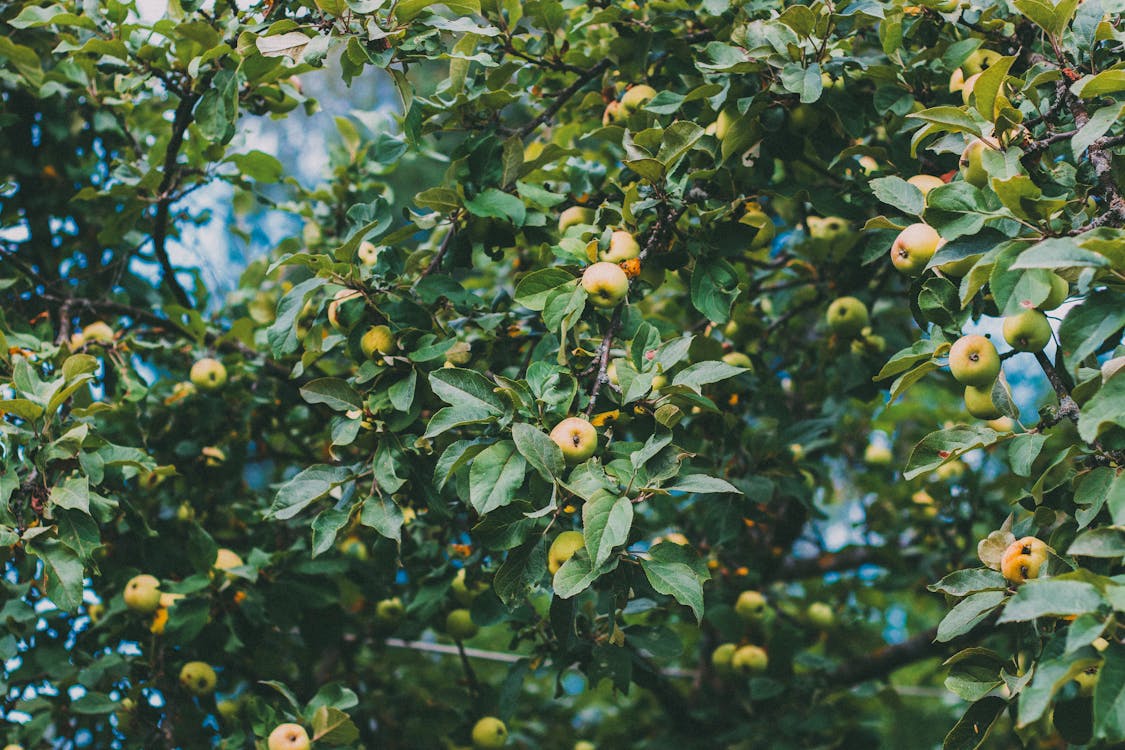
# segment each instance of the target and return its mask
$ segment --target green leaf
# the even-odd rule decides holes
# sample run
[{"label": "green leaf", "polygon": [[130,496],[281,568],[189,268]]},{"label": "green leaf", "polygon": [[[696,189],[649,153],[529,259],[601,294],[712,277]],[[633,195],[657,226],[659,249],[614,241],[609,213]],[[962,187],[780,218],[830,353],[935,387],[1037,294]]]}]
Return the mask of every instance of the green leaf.
[{"label": "green leaf", "polygon": [[902,178],[894,176],[871,179],[869,185],[877,199],[905,213],[915,216],[921,216],[924,208],[924,197],[919,189]]},{"label": "green leaf", "polygon": [[515,301],[531,310],[542,311],[546,305],[547,301],[556,291],[565,289],[571,286],[577,286],[579,282],[571,273],[558,268],[547,268],[534,271],[523,277],[517,285],[515,292]]},{"label": "green leaf", "polygon": [[99,527],[96,521],[85,512],[63,510],[55,511],[58,538],[64,545],[75,552],[81,560],[87,563],[92,562],[94,553],[102,546]]},{"label": "green leaf", "polygon": [[1117,558],[1125,556],[1125,528],[1119,527],[1102,527],[1089,530],[1077,537],[1067,550],[1067,555],[1101,558]]},{"label": "green leaf", "polygon": [[1121,121],[1125,114],[1125,104],[1112,104],[1098,109],[1092,114],[1087,122],[1071,140],[1072,154],[1076,160],[1081,158],[1082,153],[1098,139],[1105,135],[1114,124]]},{"label": "green leaf", "polygon": [[321,403],[336,411],[348,411],[362,408],[362,398],[358,392],[343,380],[336,378],[320,378],[309,382],[300,388],[300,392],[305,401],[311,404]]},{"label": "green leaf", "polygon": [[989,121],[994,121],[996,117],[996,102],[1012,64],[1016,61],[1016,56],[1005,56],[996,60],[984,71],[980,75],[973,87],[972,95],[975,101],[975,107],[982,117]]},{"label": "green leaf", "polygon": [[1071,87],[1071,92],[1084,99],[1089,99],[1119,92],[1125,90],[1125,69],[1117,68],[1103,71],[1093,76],[1086,76],[1074,83]]},{"label": "green leaf", "polygon": [[960,426],[930,433],[914,447],[907,465],[904,477],[909,480],[935,469],[944,463],[954,460],[970,450],[990,446],[1003,438],[1003,434],[984,426]]},{"label": "green leaf", "polygon": [[75,510],[90,514],[90,499],[89,480],[84,476],[71,476],[51,489],[49,499],[52,504],[62,508]]},{"label": "green leaf", "polygon": [[507,556],[494,575],[492,585],[497,596],[509,609],[522,604],[525,598],[547,570],[547,558],[546,547],[541,536],[536,536],[525,544],[508,552]]},{"label": "green leaf", "polygon": [[565,462],[561,449],[548,435],[526,423],[515,423],[512,428],[513,437],[516,447],[526,460],[546,481],[551,482],[560,477],[565,469]]},{"label": "green leaf", "polygon": [[704,610],[704,603],[702,581],[692,568],[685,563],[662,561],[654,559],[641,559],[641,565],[649,582],[657,592],[672,596],[680,603],[691,608],[696,617],[698,623],[701,623]]},{"label": "green leaf", "polygon": [[1076,615],[1095,610],[1106,603],[1096,587],[1087,582],[1054,578],[1031,579],[1019,586],[1015,594],[1005,607],[998,622],[1023,622],[1050,615],[1055,616]]},{"label": "green leaf", "polygon": [[385,497],[373,496],[365,499],[359,518],[361,524],[375,530],[382,536],[393,540],[401,543],[401,532],[404,522],[404,516],[398,505],[392,500]]},{"label": "green leaf", "polygon": [[1125,426],[1125,369],[1117,371],[1082,407],[1077,425],[1079,435],[1088,443],[1093,443],[1106,428],[1113,425],[1121,427]]},{"label": "green leaf", "polygon": [[730,493],[743,494],[742,491],[725,480],[716,477],[698,474],[691,474],[678,477],[675,484],[662,488],[667,492],[683,492],[701,494],[723,494]]},{"label": "green leaf", "polygon": [[1052,238],[1040,242],[1022,252],[1009,269],[1047,269],[1089,267],[1103,267],[1109,265],[1109,261],[1101,255],[1079,247],[1073,238]]},{"label": "green leaf", "polygon": [[358,729],[346,713],[335,707],[323,705],[316,709],[312,719],[313,741],[333,745],[352,745],[359,737]]},{"label": "green leaf", "polygon": [[465,200],[465,206],[468,211],[476,216],[509,220],[517,227],[522,227],[526,218],[526,208],[523,202],[517,197],[494,188],[489,188],[473,198]]},{"label": "green leaf", "polygon": [[514,442],[505,440],[497,443],[484,450],[474,458],[470,466],[469,477],[469,502],[479,515],[484,515],[493,510],[511,503],[524,480],[527,462],[517,451]]},{"label": "green leaf", "polygon": [[442,368],[431,373],[429,377],[431,388],[436,395],[451,406],[468,408],[496,416],[502,415],[508,407],[502,397],[495,392],[495,386],[482,375],[474,371],[460,368]]},{"label": "green leaf", "polygon": [[691,299],[694,306],[699,312],[715,323],[723,323],[728,320],[731,308],[739,293],[737,273],[727,261],[719,259],[701,260],[696,263],[691,276]]},{"label": "green leaf", "polygon": [[1007,700],[997,696],[988,696],[972,704],[946,736],[943,743],[943,750],[975,750],[983,744],[997,718],[1003,713],[1007,706]]},{"label": "green leaf", "polygon": [[68,612],[75,612],[82,604],[82,596],[84,567],[78,556],[70,549],[54,538],[38,537],[26,544],[28,551],[43,562],[42,580],[46,595],[59,609]]},{"label": "green leaf", "polygon": [[[552,585],[555,595],[561,599],[569,599],[586,590],[605,571],[592,567],[590,557],[583,551],[578,552],[563,564],[554,575]],[[617,559],[612,557],[610,564],[616,565]]]},{"label": "green leaf", "polygon": [[927,587],[931,591],[938,592],[952,596],[960,597],[981,591],[992,590],[1002,590],[1007,588],[1007,583],[999,572],[988,568],[976,568],[955,571],[947,575],[938,582]]},{"label": "green leaf", "polygon": [[103,693],[89,691],[70,704],[70,709],[73,713],[83,715],[105,715],[113,712],[118,708],[119,703]]},{"label": "green leaf", "polygon": [[280,520],[285,520],[295,516],[312,503],[323,498],[334,488],[352,479],[352,474],[350,468],[316,464],[305,469],[280,486],[267,516]]},{"label": "green leaf", "polygon": [[690,365],[679,372],[673,377],[672,384],[685,386],[698,391],[704,386],[731,378],[748,371],[747,368],[738,367],[719,360],[708,360]]},{"label": "green leaf", "polygon": [[625,544],[633,521],[633,506],[629,499],[603,491],[597,493],[583,505],[582,511],[585,546],[592,561],[593,566],[598,567],[608,560],[615,548]]},{"label": "green leaf", "polygon": [[350,517],[350,512],[346,509],[328,508],[318,514],[311,523],[311,557],[316,557],[332,548],[335,543],[338,532],[346,526]]},{"label": "green leaf", "polygon": [[1110,644],[1104,653],[1104,658],[1099,671],[1099,678],[1095,688],[1093,700],[1094,736],[1118,741],[1125,736],[1125,646],[1111,639]]},{"label": "green leaf", "polygon": [[1085,359],[1101,348],[1105,341],[1119,332],[1125,325],[1125,305],[1121,304],[1120,293],[1110,290],[1091,292],[1081,304],[1070,309],[1059,328],[1059,336],[1069,369],[1074,373]]},{"label": "green leaf", "polygon": [[1005,591],[997,591],[989,590],[969,595],[950,610],[939,624],[936,638],[937,642],[947,642],[970,631],[977,625],[989,616],[995,609],[1003,603],[1007,596]]},{"label": "green leaf", "polygon": [[939,131],[956,133],[960,132],[972,134],[979,137],[982,133],[979,124],[959,107],[947,106],[938,106],[907,115],[907,117],[934,124]]}]

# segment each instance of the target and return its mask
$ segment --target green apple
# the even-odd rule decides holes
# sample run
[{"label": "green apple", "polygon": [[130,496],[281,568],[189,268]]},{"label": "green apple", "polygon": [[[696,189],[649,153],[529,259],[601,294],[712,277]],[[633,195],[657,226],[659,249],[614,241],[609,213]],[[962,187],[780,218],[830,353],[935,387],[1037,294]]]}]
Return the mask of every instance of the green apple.
[{"label": "green apple", "polygon": [[213,391],[221,388],[227,382],[227,371],[222,362],[213,358],[203,358],[193,364],[190,371],[190,381],[196,388],[206,391]]},{"label": "green apple", "polygon": [[921,191],[924,197],[933,189],[945,185],[944,181],[938,177],[930,175],[921,174],[910,177],[906,181]]},{"label": "green apple", "polygon": [[968,56],[961,67],[970,75],[979,73],[991,66],[1003,56],[1002,53],[987,49],[979,48]]},{"label": "green apple", "polygon": [[1051,273],[1050,283],[1051,288],[1047,298],[1037,308],[1042,311],[1049,311],[1058,308],[1069,296],[1070,291],[1068,282],[1056,273]]},{"label": "green apple", "polygon": [[807,220],[809,236],[813,238],[830,242],[847,237],[852,234],[851,224],[845,219],[837,216],[822,217],[810,216]]},{"label": "green apple", "polygon": [[983,154],[988,148],[999,149],[1001,144],[995,139],[990,137],[973,139],[966,147],[962,153],[959,163],[961,175],[965,181],[977,187],[984,187],[988,185],[989,175],[983,164]]},{"label": "green apple", "polygon": [[211,694],[215,689],[217,678],[215,671],[208,663],[200,661],[194,661],[184,664],[179,675],[179,682],[187,691],[197,696],[203,696]]},{"label": "green apple", "polygon": [[465,607],[469,607],[475,599],[488,589],[488,584],[483,581],[474,581],[471,586],[467,584],[466,580],[467,572],[465,568],[461,568],[457,572],[451,584],[451,589],[454,599],[460,604]]},{"label": "green apple", "polygon": [[966,386],[964,397],[966,409],[973,417],[984,420],[993,420],[1003,416],[1000,410],[996,407],[992,397],[992,383],[982,387]]},{"label": "green apple", "polygon": [[81,334],[86,344],[97,344],[105,346],[112,346],[115,341],[115,332],[108,324],[103,321],[95,321],[84,327]]},{"label": "green apple", "polygon": [[813,626],[822,630],[826,630],[832,627],[835,621],[835,614],[831,606],[823,602],[815,602],[810,604],[806,611],[806,618]]},{"label": "green apple", "polygon": [[308,734],[303,726],[293,723],[285,723],[277,726],[270,734],[267,743],[268,750],[310,750],[311,742]]},{"label": "green apple", "polygon": [[737,110],[732,108],[728,108],[720,111],[714,123],[714,134],[720,141],[724,139],[730,130],[731,125],[737,120],[739,116]]},{"label": "green apple", "polygon": [[560,213],[558,221],[558,227],[560,234],[565,232],[573,226],[593,224],[595,213],[593,209],[580,206],[572,206],[565,209]]},{"label": "green apple", "polygon": [[864,460],[867,465],[875,467],[884,467],[890,465],[893,459],[893,453],[889,448],[881,444],[872,443],[867,445],[864,452]]},{"label": "green apple", "polygon": [[361,264],[368,267],[373,266],[377,263],[380,252],[379,248],[371,242],[366,240],[361,242],[357,251],[357,257]]},{"label": "green apple", "polygon": [[373,359],[380,355],[392,353],[396,348],[395,338],[388,325],[376,325],[369,328],[363,335],[360,342],[361,350],[367,358]]},{"label": "green apple", "polygon": [[608,126],[619,122],[626,117],[619,102],[615,100],[607,104],[604,111],[602,120],[603,126]]},{"label": "green apple", "polygon": [[1096,667],[1092,667],[1081,672],[1074,676],[1074,681],[1079,685],[1079,695],[1083,697],[1091,697],[1098,682],[1099,672]]},{"label": "green apple", "polygon": [[1002,326],[1002,333],[1005,341],[1015,349],[1022,352],[1037,352],[1042,350],[1050,340],[1052,335],[1052,329],[1049,321],[1043,313],[1037,310],[1027,310],[1016,315],[1005,317]]},{"label": "green apple", "polygon": [[388,624],[393,624],[399,622],[405,614],[405,609],[401,600],[398,596],[379,600],[375,606],[375,616],[378,621]]},{"label": "green apple", "polygon": [[812,131],[820,124],[822,116],[819,110],[812,106],[807,104],[800,104],[789,111],[789,123],[795,133],[802,134],[806,134]]},{"label": "green apple", "polygon": [[454,639],[459,641],[471,639],[479,633],[479,627],[473,622],[470,611],[464,608],[460,608],[451,611],[447,616],[446,621],[446,632]]},{"label": "green apple", "polygon": [[997,432],[1005,433],[1012,432],[1015,427],[1015,422],[1009,417],[1003,416],[998,418],[986,421],[987,426]]},{"label": "green apple", "polygon": [[721,676],[728,676],[733,674],[732,662],[732,658],[738,647],[733,643],[725,643],[720,645],[711,653],[711,663],[715,673]]},{"label": "green apple", "polygon": [[981,388],[989,386],[996,380],[1001,368],[1001,360],[995,347],[989,339],[980,335],[974,334],[960,337],[952,346],[949,353],[949,365],[952,376],[961,384]]},{"label": "green apple", "polygon": [[639,84],[629,88],[624,94],[619,102],[622,110],[626,116],[638,110],[642,107],[657,94],[654,88],[645,84]]},{"label": "green apple", "polygon": [[504,723],[498,718],[487,716],[478,720],[473,727],[471,734],[473,745],[476,750],[491,750],[502,747],[507,744],[508,732]]},{"label": "green apple", "polygon": [[141,574],[130,579],[125,586],[123,597],[126,607],[131,611],[143,614],[152,614],[159,607],[161,594],[158,579],[151,575]]},{"label": "green apple", "polygon": [[106,611],[106,607],[101,601],[87,605],[87,615],[90,619],[92,625],[96,625],[104,616]]},{"label": "green apple", "polygon": [[743,620],[750,623],[756,623],[764,619],[768,610],[767,601],[763,594],[755,590],[748,590],[740,593],[734,608],[737,615]]},{"label": "green apple", "polygon": [[961,96],[964,104],[969,105],[975,85],[981,74],[982,73],[975,73],[966,78],[960,89]]},{"label": "green apple", "polygon": [[936,230],[925,223],[915,223],[902,230],[892,244],[890,251],[892,263],[898,271],[911,276],[916,276],[922,273],[933,256],[944,242]]},{"label": "green apple", "polygon": [[572,750],[596,750],[596,746],[592,742],[584,740],[579,740],[581,741],[576,742]]},{"label": "green apple", "polygon": [[236,724],[242,708],[242,701],[235,699],[223,699],[216,702],[216,708],[222,720],[228,724]]},{"label": "green apple", "polygon": [[861,300],[850,296],[846,296],[834,300],[827,309],[826,318],[829,328],[838,335],[850,338],[860,333],[869,324],[869,316],[867,307]]},{"label": "green apple", "polygon": [[370,554],[367,545],[361,537],[355,534],[350,534],[337,545],[340,552],[346,556],[351,557],[360,561],[368,561]]},{"label": "green apple", "polygon": [[766,671],[768,664],[768,656],[764,649],[754,645],[746,645],[737,649],[731,658],[731,665],[734,672],[741,675],[757,674]]},{"label": "green apple", "polygon": [[597,307],[608,308],[615,307],[625,299],[628,293],[629,283],[626,273],[615,263],[602,261],[593,264],[586,269],[582,278],[582,284],[588,295],[591,303]]},{"label": "green apple", "polygon": [[961,68],[956,68],[951,74],[949,80],[948,87],[949,93],[956,93],[962,90],[964,86],[965,76],[965,71]]},{"label": "green apple", "polygon": [[640,246],[634,237],[629,231],[617,230],[612,232],[608,248],[599,253],[600,260],[616,264],[639,257],[641,250]]},{"label": "green apple", "polygon": [[725,363],[732,366],[749,369],[753,369],[753,365],[752,361],[748,355],[739,351],[732,351],[724,354],[721,359]]},{"label": "green apple", "polygon": [[551,439],[560,447],[567,464],[571,465],[580,463],[591,457],[597,449],[598,439],[596,428],[587,420],[580,417],[569,417],[557,424],[550,434]]},{"label": "green apple", "polygon": [[584,547],[584,535],[580,532],[572,530],[561,532],[553,541],[548,552],[548,570],[552,576],[580,549]]}]

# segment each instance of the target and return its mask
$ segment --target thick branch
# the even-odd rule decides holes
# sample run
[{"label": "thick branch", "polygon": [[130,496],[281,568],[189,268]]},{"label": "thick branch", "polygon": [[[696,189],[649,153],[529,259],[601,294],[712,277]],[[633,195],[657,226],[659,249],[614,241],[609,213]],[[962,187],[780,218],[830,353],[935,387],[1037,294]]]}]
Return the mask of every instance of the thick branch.
[{"label": "thick branch", "polygon": [[1043,351],[1036,351],[1035,357],[1046,376],[1059,401],[1058,416],[1067,418],[1076,422],[1079,416],[1079,407],[1072,397],[1066,384],[1047,356]]},{"label": "thick branch", "polygon": [[882,647],[842,665],[828,676],[829,682],[833,685],[842,687],[861,683],[873,679],[884,677],[901,667],[911,663],[943,654],[951,649],[950,644],[934,642],[938,629],[933,628],[916,635],[898,644]]},{"label": "thick branch", "polygon": [[855,546],[846,548],[834,553],[826,553],[810,558],[787,558],[774,576],[774,580],[800,580],[838,571],[851,570],[867,564],[879,564],[885,560],[887,551],[878,547]]},{"label": "thick branch", "polygon": [[610,67],[611,62],[608,58],[602,60],[586,71],[580,76],[568,87],[558,92],[555,96],[555,101],[538,116],[515,131],[516,135],[523,137],[529,135],[541,125],[549,122],[578,91]]}]

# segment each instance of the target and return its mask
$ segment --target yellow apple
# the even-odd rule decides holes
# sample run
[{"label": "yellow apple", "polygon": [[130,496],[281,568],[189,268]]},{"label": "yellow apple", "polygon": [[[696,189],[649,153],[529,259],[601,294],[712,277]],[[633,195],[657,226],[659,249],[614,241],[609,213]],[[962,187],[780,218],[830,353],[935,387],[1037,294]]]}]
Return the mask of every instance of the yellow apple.
[{"label": "yellow apple", "polygon": [[629,285],[627,274],[617,264],[603,261],[592,264],[586,269],[582,278],[582,284],[588,295],[591,303],[597,307],[607,308],[614,307],[623,301],[627,296]]},{"label": "yellow apple", "polygon": [[636,258],[640,255],[641,249],[637,241],[630,232],[622,230],[612,232],[608,248],[599,253],[600,260],[615,263],[619,263]]},{"label": "yellow apple", "polygon": [[357,251],[357,257],[363,266],[373,266],[377,263],[380,252],[379,248],[371,242],[366,240],[361,242]]},{"label": "yellow apple", "polygon": [[1014,583],[1021,583],[1026,580],[1037,578],[1043,565],[1047,561],[1049,548],[1044,541],[1032,536],[1027,536],[1011,543],[1003,554],[1001,561],[1001,572],[1008,581]]},{"label": "yellow apple", "polygon": [[115,332],[108,324],[103,321],[95,321],[84,327],[81,333],[82,338],[86,344],[97,344],[105,346],[112,346],[115,341]]},{"label": "yellow apple", "polygon": [[151,614],[159,607],[161,595],[159,581],[153,575],[143,574],[134,577],[127,582],[123,595],[126,607],[132,611],[144,614]]},{"label": "yellow apple", "polygon": [[978,388],[989,386],[995,381],[1000,371],[1001,363],[997,350],[990,340],[984,336],[974,334],[960,337],[952,346],[949,353],[949,363],[951,374],[961,384]]},{"label": "yellow apple", "polygon": [[327,317],[332,327],[339,331],[344,331],[357,321],[358,315],[358,303],[362,296],[360,291],[352,289],[339,289],[329,303],[327,310]]},{"label": "yellow apple", "polygon": [[458,641],[471,639],[479,632],[479,627],[473,622],[470,611],[467,609],[462,608],[453,610],[447,615],[446,622],[446,632],[453,638]]},{"label": "yellow apple", "polygon": [[309,750],[312,745],[308,734],[303,726],[293,723],[285,723],[277,726],[270,734],[267,743],[268,750]]},{"label": "yellow apple", "polygon": [[365,356],[372,359],[379,355],[391,354],[396,348],[396,340],[388,325],[377,325],[369,328],[363,335],[360,342],[360,347]]},{"label": "yellow apple", "polygon": [[734,608],[737,615],[746,622],[758,622],[764,619],[768,610],[766,598],[760,592],[753,590],[748,590],[740,593]]},{"label": "yellow apple", "polygon": [[561,533],[553,540],[548,552],[548,570],[552,576],[580,549],[584,547],[584,537],[581,532],[569,530]]},{"label": "yellow apple", "polygon": [[498,718],[486,716],[476,722],[471,732],[471,737],[475,750],[492,750],[503,747],[507,743],[508,732],[504,723]]},{"label": "yellow apple", "polygon": [[749,675],[765,672],[768,666],[768,656],[764,649],[754,645],[746,645],[737,649],[731,658],[731,665],[734,672],[741,675]]},{"label": "yellow apple", "polygon": [[595,213],[592,209],[580,206],[572,206],[565,209],[559,214],[558,227],[560,233],[564,233],[570,228],[574,226],[593,223],[595,217]]},{"label": "yellow apple", "polygon": [[197,696],[204,696],[213,693],[218,678],[213,668],[205,662],[199,661],[193,661],[185,664],[182,668],[179,675],[179,682],[189,692]]},{"label": "yellow apple", "polygon": [[836,334],[846,337],[853,337],[860,333],[869,324],[869,316],[867,307],[862,301],[854,297],[846,296],[834,300],[827,309],[826,318],[829,328]]},{"label": "yellow apple", "polygon": [[625,115],[629,115],[643,107],[648,101],[655,97],[657,92],[651,86],[644,84],[639,84],[629,88],[622,97],[620,101],[621,108]]},{"label": "yellow apple", "polygon": [[913,176],[907,179],[907,182],[917,188],[925,196],[933,189],[944,185],[945,183],[940,177],[922,174]]},{"label": "yellow apple", "polygon": [[966,386],[964,397],[966,409],[973,417],[984,420],[994,420],[1003,416],[1001,411],[996,407],[992,397],[992,383],[982,387]]},{"label": "yellow apple", "polygon": [[913,276],[921,274],[935,253],[944,242],[936,230],[925,223],[915,223],[902,230],[891,246],[891,260],[896,269],[905,274]]},{"label": "yellow apple", "polygon": [[733,643],[725,643],[720,645],[712,652],[711,659],[711,663],[715,673],[721,676],[728,676],[733,674],[732,659],[734,654],[737,650],[737,645]]},{"label": "yellow apple", "polygon": [[983,154],[989,148],[1000,149],[1000,143],[994,137],[974,138],[966,147],[962,153],[959,163],[962,176],[965,181],[977,187],[984,187],[988,185],[989,175],[983,163]]},{"label": "yellow apple", "polygon": [[200,390],[213,391],[222,387],[227,382],[227,371],[222,362],[213,358],[204,358],[197,361],[192,365],[189,376],[192,384]]},{"label": "yellow apple", "polygon": [[551,432],[550,437],[561,449],[567,464],[573,465],[584,461],[592,456],[597,449],[598,439],[596,429],[588,420],[578,417],[570,417],[559,422]]}]

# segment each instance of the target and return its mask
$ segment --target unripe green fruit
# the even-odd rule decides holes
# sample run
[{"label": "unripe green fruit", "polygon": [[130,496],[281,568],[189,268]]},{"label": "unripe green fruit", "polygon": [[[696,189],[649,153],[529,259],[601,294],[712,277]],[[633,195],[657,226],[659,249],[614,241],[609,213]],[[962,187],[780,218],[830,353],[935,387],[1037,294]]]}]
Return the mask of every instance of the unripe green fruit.
[{"label": "unripe green fruit", "polygon": [[446,622],[446,631],[450,636],[456,640],[467,640],[476,636],[479,631],[479,627],[472,620],[470,610],[462,608],[453,610],[447,615]]},{"label": "unripe green fruit", "polygon": [[1007,317],[1003,320],[1002,331],[1005,341],[1015,349],[1022,352],[1040,352],[1051,339],[1052,331],[1050,323],[1046,316],[1038,310],[1027,310],[1016,315]]},{"label": "unripe green fruit", "polygon": [[571,206],[561,212],[559,216],[558,227],[560,234],[566,232],[570,227],[585,224],[592,224],[595,217],[595,213],[593,209],[580,206]]},{"label": "unripe green fruit", "polygon": [[834,333],[844,337],[853,337],[860,333],[869,323],[869,315],[866,305],[860,300],[854,297],[847,296],[836,299],[829,305],[826,315],[827,324]]},{"label": "unripe green fruit", "polygon": [[954,378],[963,385],[981,388],[992,385],[1000,372],[1001,364],[998,352],[992,342],[983,336],[974,334],[961,337],[952,346],[949,353],[949,362],[950,370]]},{"label": "unripe green fruit", "polygon": [[159,581],[154,576],[143,574],[134,577],[127,582],[123,595],[126,606],[132,611],[142,614],[151,614],[159,607],[161,594]]},{"label": "unripe green fruit", "polygon": [[394,624],[401,620],[405,612],[403,604],[399,597],[394,597],[381,600],[376,603],[375,610],[376,619],[384,623]]},{"label": "unripe green fruit", "polygon": [[193,661],[185,664],[182,668],[179,675],[179,682],[187,691],[197,696],[209,695],[214,690],[217,680],[216,671],[208,664],[201,661]]},{"label": "unripe green fruit", "polygon": [[504,723],[498,718],[486,716],[477,721],[472,730],[471,735],[473,745],[476,750],[492,750],[503,747],[507,743],[508,732]]},{"label": "unripe green fruit", "polygon": [[620,100],[620,105],[625,114],[628,115],[638,110],[651,99],[656,96],[656,92],[654,88],[645,84],[641,84],[630,87],[625,93]]},{"label": "unripe green fruit", "polygon": [[768,654],[761,648],[752,644],[738,648],[733,655],[731,664],[735,673],[746,676],[764,672],[768,667]]},{"label": "unripe green fruit", "polygon": [[749,369],[753,369],[753,365],[752,361],[747,354],[737,351],[726,352],[722,357],[722,361],[727,364],[735,367],[739,367]]},{"label": "unripe green fruit", "polygon": [[553,541],[548,552],[548,570],[552,576],[580,549],[584,547],[584,536],[581,532],[570,530],[560,533]]},{"label": "unripe green fruit", "polygon": [[478,596],[488,589],[488,585],[482,581],[475,581],[471,587],[466,583],[466,568],[460,568],[457,573],[451,585],[451,589],[454,598],[460,604],[465,607],[469,607]]},{"label": "unripe green fruit", "polygon": [[368,329],[363,335],[360,342],[360,347],[365,356],[370,359],[393,352],[396,348],[395,338],[388,325],[376,325]]},{"label": "unripe green fruit", "polygon": [[760,592],[751,590],[741,592],[735,604],[735,611],[738,616],[745,621],[753,623],[761,621],[765,617],[767,610],[767,603],[765,598]]},{"label": "unripe green fruit", "polygon": [[964,399],[967,411],[976,418],[984,420],[994,420],[1004,415],[996,406],[992,398],[992,383],[982,388],[967,386],[965,390]]},{"label": "unripe green fruit", "polygon": [[806,616],[809,622],[814,626],[822,630],[826,630],[834,625],[835,619],[835,614],[832,608],[827,604],[823,602],[814,602],[807,607]]},{"label": "unripe green fruit", "polygon": [[716,674],[723,676],[729,676],[733,674],[732,659],[738,647],[733,643],[725,643],[720,645],[712,652],[711,659],[711,663]]},{"label": "unripe green fruit", "polygon": [[222,362],[212,358],[203,358],[194,363],[190,371],[190,379],[193,385],[200,390],[211,391],[221,388],[227,382],[227,371]]},{"label": "unripe green fruit", "polygon": [[1052,273],[1050,279],[1051,289],[1046,299],[1037,308],[1042,311],[1048,311],[1053,310],[1060,306],[1068,297],[1070,291],[1068,282],[1057,274]]}]

